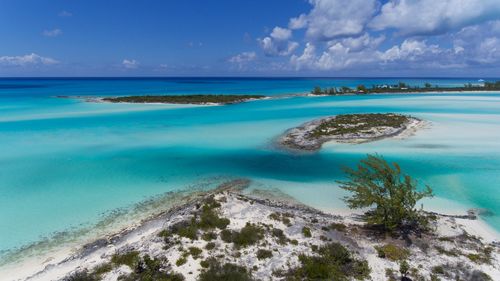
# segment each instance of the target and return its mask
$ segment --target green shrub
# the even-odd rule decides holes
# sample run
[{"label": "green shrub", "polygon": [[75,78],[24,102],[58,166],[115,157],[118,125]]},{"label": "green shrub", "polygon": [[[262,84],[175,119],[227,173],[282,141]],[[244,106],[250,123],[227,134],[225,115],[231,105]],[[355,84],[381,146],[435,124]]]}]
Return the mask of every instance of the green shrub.
[{"label": "green shrub", "polygon": [[280,229],[273,228],[271,234],[272,232],[272,236],[278,238],[278,243],[282,245],[285,245],[288,241],[288,239],[282,230]]},{"label": "green shrub", "polygon": [[135,268],[139,262],[140,261],[139,252],[137,251],[132,251],[127,253],[121,254],[114,254],[111,259],[111,261],[115,266],[125,265],[129,266],[131,268]]},{"label": "green shrub", "polygon": [[410,251],[406,249],[400,247],[393,244],[385,244],[387,245],[379,246],[375,246],[376,251],[377,249],[378,257],[382,258],[386,258],[393,261],[399,261],[407,259],[410,255]]},{"label": "green shrub", "polygon": [[331,243],[318,248],[318,255],[310,256],[300,255],[299,260],[302,266],[292,269],[288,272],[284,274],[287,280],[348,280],[352,278],[361,280],[369,277],[370,271],[367,261],[354,259],[351,254],[345,247],[338,243]]},{"label": "green shrub", "polygon": [[203,260],[201,261],[200,262],[200,266],[203,268],[208,268],[209,266],[209,262],[205,261],[207,260]]},{"label": "green shrub", "polygon": [[247,223],[245,227],[244,227],[238,232],[233,233],[233,239],[232,239],[234,244],[239,247],[244,247],[255,244],[256,243],[262,239],[264,235],[264,230],[260,227],[259,227],[254,224]]},{"label": "green shrub", "polygon": [[222,240],[227,243],[231,243],[232,241],[232,231],[225,229],[220,232],[221,241]]},{"label": "green shrub", "polygon": [[203,240],[208,241],[209,241],[217,239],[217,234],[214,232],[207,232],[203,233],[201,237],[202,237]]},{"label": "green shrub", "polygon": [[410,269],[410,267],[407,261],[406,260],[402,260],[400,261],[399,272],[400,272],[402,276],[407,276],[408,273]]},{"label": "green shrub", "polygon": [[216,244],[214,242],[210,242],[206,244],[205,249],[207,250],[211,250],[215,248]]},{"label": "green shrub", "polygon": [[431,271],[433,272],[431,273],[438,274],[445,274],[445,271],[443,266],[441,265],[436,266],[432,267]]},{"label": "green shrub", "polygon": [[341,223],[331,223],[329,227],[330,229],[335,230],[341,232],[345,232],[347,228],[347,226],[345,224]]},{"label": "green shrub", "polygon": [[62,280],[67,281],[97,281],[101,279],[99,278],[94,275],[89,273],[89,272],[85,270],[83,271],[76,272],[67,277]]},{"label": "green shrub", "polygon": [[169,273],[162,271],[162,263],[160,260],[152,258],[151,259],[149,255],[145,255],[143,259],[138,263],[134,270],[130,275],[126,276],[120,276],[119,280],[126,281],[138,281],[136,280],[145,281],[183,281],[184,279],[183,274],[173,273]]},{"label": "green shrub", "polygon": [[254,244],[261,240],[264,236],[264,229],[254,224],[248,223],[239,232],[235,231],[223,230],[220,234],[222,240],[228,243],[232,242],[237,247],[246,247]]},{"label": "green shrub", "polygon": [[202,211],[200,215],[200,221],[198,222],[198,226],[203,229],[209,229],[214,228],[225,229],[230,222],[230,220],[226,218],[220,218],[219,216],[211,205],[204,205],[202,209]]},{"label": "green shrub", "polygon": [[257,258],[260,260],[264,259],[271,258],[273,255],[272,251],[267,250],[263,249],[259,249],[257,252]]},{"label": "green shrub", "polygon": [[176,265],[179,266],[180,266],[186,263],[187,262],[187,258],[183,256],[181,256],[178,260],[177,258]]},{"label": "green shrub", "polygon": [[291,244],[297,246],[298,244],[298,240],[294,239],[290,241]]},{"label": "green shrub", "polygon": [[309,227],[305,226],[302,228],[302,232],[304,236],[310,238],[308,237],[312,237],[311,231]]},{"label": "green shrub", "polygon": [[245,281],[249,281],[253,280],[251,274],[243,267],[233,264],[228,263],[223,265],[217,262],[211,262],[208,269],[203,270],[199,276],[198,280],[201,281]]},{"label": "green shrub", "polygon": [[96,266],[93,270],[93,274],[100,276],[101,275],[111,271],[113,269],[113,265],[110,263],[103,263],[103,264]]},{"label": "green shrub", "polygon": [[280,217],[281,217],[279,213],[273,212],[275,213],[271,213],[269,216],[269,218],[273,220],[280,221]]},{"label": "green shrub", "polygon": [[189,247],[189,252],[193,258],[194,259],[195,259],[199,258],[202,252],[203,252],[202,249],[201,249],[197,247]]},{"label": "green shrub", "polygon": [[283,217],[282,220],[283,224],[285,224],[287,226],[291,226],[291,222],[289,218],[285,217]]}]

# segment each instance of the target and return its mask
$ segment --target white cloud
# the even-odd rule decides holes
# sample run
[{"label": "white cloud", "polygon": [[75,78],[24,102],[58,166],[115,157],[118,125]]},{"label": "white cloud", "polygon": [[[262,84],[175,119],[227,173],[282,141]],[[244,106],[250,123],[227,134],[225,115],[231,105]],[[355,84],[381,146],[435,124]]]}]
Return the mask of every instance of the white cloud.
[{"label": "white cloud", "polygon": [[289,27],[293,29],[306,28],[306,33],[307,37],[313,40],[320,40],[325,41],[346,36],[352,36],[360,34],[364,31],[365,26],[372,17],[376,10],[377,4],[377,0],[352,0],[348,1],[338,0],[308,0],[314,6],[308,14],[303,14],[296,18],[292,18],[289,23]]},{"label": "white cloud", "polygon": [[437,54],[443,51],[436,45],[427,45],[425,41],[420,41],[411,39],[407,39],[399,46],[394,46],[383,53],[382,52],[381,59],[384,61],[407,60],[416,60],[421,57],[427,54]]},{"label": "white cloud", "polygon": [[301,14],[300,16],[295,18],[291,18],[288,25],[290,29],[301,29],[306,27],[308,23],[308,18],[305,14]]},{"label": "white cloud", "polygon": [[33,53],[25,55],[21,56],[0,56],[0,65],[9,66],[27,66],[48,65],[52,65],[60,63],[56,60],[48,57],[43,57]]},{"label": "white cloud", "polygon": [[243,53],[236,55],[232,57],[228,60],[229,62],[234,63],[240,64],[248,62],[255,60],[257,56],[255,52],[243,52]]},{"label": "white cloud", "polygon": [[404,35],[415,35],[438,34],[444,33],[450,30],[455,30],[466,26],[484,22],[494,19],[500,19],[500,1],[496,0],[421,0],[417,1],[413,0],[392,0],[382,6],[381,13],[372,20],[369,26],[377,30],[384,30],[390,28],[394,28]]},{"label": "white cloud", "polygon": [[385,39],[385,35],[381,35],[377,37],[373,37],[368,34],[369,33],[364,33],[363,35],[356,37],[349,37],[341,39],[340,41],[342,45],[349,49],[350,51],[354,51],[354,52],[363,50],[367,48],[373,49],[378,47]]},{"label": "white cloud", "polygon": [[72,13],[65,10],[61,11],[58,15],[58,16],[63,17],[71,17],[73,14]]},{"label": "white cloud", "polygon": [[62,35],[62,30],[61,30],[57,28],[56,29],[50,30],[45,30],[41,33],[45,36],[48,37],[56,37],[60,35]]},{"label": "white cloud", "polygon": [[258,41],[263,50],[266,55],[271,56],[285,56],[289,55],[294,52],[299,45],[298,43],[290,40],[292,36],[292,31],[288,29],[279,27],[275,27],[272,31],[270,35],[262,39],[259,38]]},{"label": "white cloud", "polygon": [[132,60],[126,59],[125,58],[122,62],[123,67],[125,67],[127,69],[135,69],[139,66],[139,62],[133,59]]},{"label": "white cloud", "polygon": [[270,35],[273,39],[283,41],[288,40],[290,39],[292,35],[291,30],[284,28],[279,27],[275,27],[271,33]]}]

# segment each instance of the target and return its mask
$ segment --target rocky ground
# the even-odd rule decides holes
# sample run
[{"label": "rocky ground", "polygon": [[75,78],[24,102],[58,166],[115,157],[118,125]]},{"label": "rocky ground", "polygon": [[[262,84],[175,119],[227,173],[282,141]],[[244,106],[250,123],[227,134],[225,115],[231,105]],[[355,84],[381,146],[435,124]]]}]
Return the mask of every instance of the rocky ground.
[{"label": "rocky ground", "polygon": [[497,280],[500,275],[499,246],[494,240],[471,235],[470,219],[428,214],[431,221],[430,230],[417,236],[394,237],[363,226],[356,216],[345,217],[327,214],[289,200],[284,202],[273,199],[266,199],[256,193],[244,195],[239,187],[246,186],[244,181],[235,181],[167,213],[145,222],[135,229],[102,239],[85,247],[75,255],[58,264],[51,265],[27,280],[248,280],[401,280],[400,267],[402,263],[408,263],[408,279],[417,280]]}]

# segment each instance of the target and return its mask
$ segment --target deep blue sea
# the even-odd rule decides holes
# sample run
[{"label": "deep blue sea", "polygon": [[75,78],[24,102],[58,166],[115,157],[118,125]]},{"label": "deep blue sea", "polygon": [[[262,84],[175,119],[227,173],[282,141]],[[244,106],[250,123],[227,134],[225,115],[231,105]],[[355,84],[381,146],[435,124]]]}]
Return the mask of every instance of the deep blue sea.
[{"label": "deep blue sea", "polygon": [[[380,84],[395,84],[400,81],[420,86],[427,82],[444,86],[460,86],[466,83],[477,83],[478,79],[341,78],[337,79],[301,78],[183,78],[54,79],[0,79],[0,258],[29,245],[68,233],[76,233],[99,222],[99,227],[105,227],[103,218],[170,191],[211,187],[224,180],[235,178],[251,178],[253,188],[278,190],[303,202],[324,210],[345,209],[341,197],[346,194],[339,189],[336,180],[343,179],[342,167],[352,165],[369,153],[379,153],[389,160],[398,162],[405,171],[434,189],[436,197],[423,203],[425,208],[462,214],[468,208],[481,208],[488,210],[482,218],[493,227],[500,231],[500,93],[462,93],[313,97],[287,95],[308,92],[315,86],[348,86]],[[318,154],[295,154],[277,149],[272,143],[284,130],[315,118],[344,113],[361,113],[365,112],[393,112],[413,115],[431,122],[431,126],[404,140],[390,139],[358,145],[328,143]],[[198,106],[90,103],[78,98],[58,98],[54,96],[98,96],[141,95],[148,94],[258,94],[283,97],[224,106]]]}]

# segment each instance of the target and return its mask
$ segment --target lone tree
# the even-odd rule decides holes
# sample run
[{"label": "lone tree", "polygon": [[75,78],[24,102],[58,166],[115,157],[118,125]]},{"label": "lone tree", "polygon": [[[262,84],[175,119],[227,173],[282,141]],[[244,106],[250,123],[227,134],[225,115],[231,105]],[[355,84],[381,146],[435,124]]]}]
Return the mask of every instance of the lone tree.
[{"label": "lone tree", "polygon": [[431,188],[427,186],[423,191],[417,191],[417,182],[408,175],[403,174],[398,164],[394,163],[391,166],[383,157],[376,155],[368,155],[366,159],[361,160],[356,169],[345,168],[345,172],[347,173],[349,180],[339,182],[342,188],[353,193],[352,195],[344,198],[350,208],[360,208],[373,207],[365,215],[366,222],[371,225],[379,225],[383,226],[385,230],[392,231],[406,227],[411,227],[418,226],[423,218],[422,214],[415,208],[416,202],[425,197],[433,197]]}]

